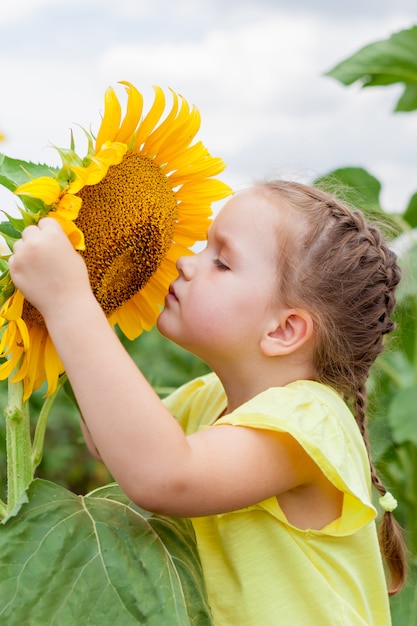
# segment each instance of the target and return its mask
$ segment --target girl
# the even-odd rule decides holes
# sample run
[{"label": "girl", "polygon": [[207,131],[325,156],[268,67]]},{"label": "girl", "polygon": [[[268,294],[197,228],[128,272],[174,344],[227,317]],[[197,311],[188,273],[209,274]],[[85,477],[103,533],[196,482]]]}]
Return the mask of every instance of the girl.
[{"label": "girl", "polygon": [[[178,261],[179,278],[172,284],[157,325],[161,333],[204,360],[214,373],[187,384],[162,403],[120,344],[92,293],[85,265],[55,221],[47,218],[25,230],[9,262],[14,283],[43,316],[70,379],[88,429],[84,431],[90,448],[98,453],[126,494],[143,508],[168,515],[192,517],[215,626],[317,625],[382,626],[390,624],[389,604],[371,497],[372,482],[382,496],[386,493],[368,457],[365,384],[372,363],[383,348],[383,336],[393,329],[394,290],[401,276],[395,256],[384,243],[378,230],[325,192],[300,184],[279,181],[263,183],[232,197],[212,223],[204,251]],[[401,536],[391,511],[385,511],[381,528],[381,548],[387,559],[392,594],[400,589],[405,577],[405,553]],[[392,510],[389,493],[381,503]]]}]

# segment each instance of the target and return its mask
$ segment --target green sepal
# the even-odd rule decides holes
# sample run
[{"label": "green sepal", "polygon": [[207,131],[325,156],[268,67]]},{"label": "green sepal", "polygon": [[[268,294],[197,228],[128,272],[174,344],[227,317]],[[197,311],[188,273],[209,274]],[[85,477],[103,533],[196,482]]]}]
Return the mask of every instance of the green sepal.
[{"label": "green sepal", "polygon": [[61,168],[56,177],[56,179],[58,182],[62,190],[65,190],[68,185],[75,180],[76,176],[72,171],[68,165],[66,165]]},{"label": "green sepal", "polygon": [[27,211],[33,214],[39,214],[45,216],[49,211],[51,207],[48,207],[41,199],[30,196],[19,196],[24,206]]},{"label": "green sepal", "polygon": [[75,153],[73,149],[55,147],[61,158],[64,165],[80,167],[82,166],[82,159]]}]

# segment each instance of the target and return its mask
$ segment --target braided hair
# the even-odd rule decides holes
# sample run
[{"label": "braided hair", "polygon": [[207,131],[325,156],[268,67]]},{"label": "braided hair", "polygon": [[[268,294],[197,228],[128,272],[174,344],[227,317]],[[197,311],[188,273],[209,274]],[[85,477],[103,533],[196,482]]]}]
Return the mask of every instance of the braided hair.
[{"label": "braided hair", "polygon": [[[259,183],[254,187],[280,207],[280,216],[289,227],[280,232],[279,287],[280,298],[288,305],[308,309],[314,321],[317,338],[314,357],[316,380],[334,388],[351,407],[368,452],[372,482],[382,497],[387,492],[376,471],[371,458],[367,426],[367,398],[366,383],[371,366],[384,347],[384,335],[395,329],[391,316],[395,306],[395,289],[402,277],[394,252],[389,249],[377,227],[368,223],[361,212],[350,208],[322,190],[295,182],[275,180]],[[406,578],[407,563],[405,546],[400,527],[391,512],[385,511],[379,529],[379,542],[390,572],[391,582],[390,593],[394,594],[400,590]],[[297,229],[290,227],[294,222],[294,211],[297,212]]]}]

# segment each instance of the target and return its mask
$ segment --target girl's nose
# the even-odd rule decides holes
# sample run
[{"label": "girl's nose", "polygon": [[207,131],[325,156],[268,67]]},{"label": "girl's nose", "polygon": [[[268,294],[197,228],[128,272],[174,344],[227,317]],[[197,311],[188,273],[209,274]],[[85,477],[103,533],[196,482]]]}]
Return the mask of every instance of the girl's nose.
[{"label": "girl's nose", "polygon": [[190,279],[193,274],[193,270],[195,255],[183,256],[178,259],[176,263],[176,266],[178,270],[180,275],[185,279]]}]

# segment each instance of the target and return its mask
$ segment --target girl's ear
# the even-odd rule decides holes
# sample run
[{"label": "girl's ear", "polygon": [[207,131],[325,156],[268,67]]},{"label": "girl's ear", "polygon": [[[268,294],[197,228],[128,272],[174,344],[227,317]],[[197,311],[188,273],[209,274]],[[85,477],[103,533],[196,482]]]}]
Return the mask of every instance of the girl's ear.
[{"label": "girl's ear", "polygon": [[308,312],[302,309],[290,309],[282,311],[279,319],[275,319],[272,330],[270,326],[260,341],[261,350],[265,356],[281,356],[292,353],[301,347],[311,338],[314,328],[312,317]]}]

